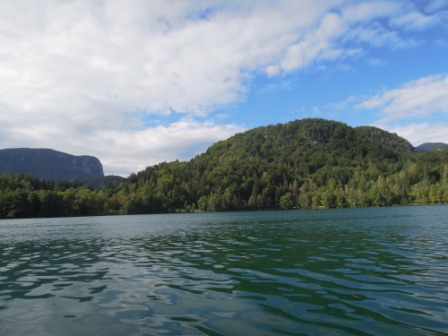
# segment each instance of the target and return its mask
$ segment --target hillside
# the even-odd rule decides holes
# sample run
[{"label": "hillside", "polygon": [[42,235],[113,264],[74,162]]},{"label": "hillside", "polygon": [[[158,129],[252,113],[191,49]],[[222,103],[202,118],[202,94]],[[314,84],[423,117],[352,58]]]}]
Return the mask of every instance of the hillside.
[{"label": "hillside", "polygon": [[19,173],[26,174],[51,181],[85,181],[90,179],[104,176],[102,164],[97,158],[90,156],[76,156],[61,152],[49,149],[40,149],[18,148],[16,149],[6,149],[0,150],[0,172],[7,172],[15,174]]},{"label": "hillside", "polygon": [[390,195],[376,195],[370,200],[362,194],[375,184],[380,177],[399,173],[404,167],[407,160],[416,159],[413,148],[410,143],[394,134],[372,127],[352,128],[343,123],[318,119],[306,119],[283,124],[257,128],[216,143],[205,152],[188,162],[165,163],[151,167],[129,178],[124,189],[134,193],[129,205],[132,212],[149,212],[172,211],[176,209],[199,209],[213,211],[253,209],[331,207],[388,205],[399,201]]},{"label": "hillside", "polygon": [[350,127],[343,123],[318,119],[305,119],[282,124],[256,128],[216,143],[204,153],[187,162],[165,162],[148,168],[122,181],[117,180],[97,191],[79,185],[55,183],[48,184],[25,177],[0,174],[0,217],[65,216],[119,214],[158,213],[182,211],[213,211],[363,207],[418,204],[437,204],[448,203],[448,150],[431,151],[426,153],[416,153],[408,141],[396,135],[374,127]]},{"label": "hillside", "polygon": [[416,147],[415,148],[416,152],[423,153],[425,153],[435,149],[448,149],[448,144],[444,143],[436,142],[438,143],[424,143]]}]

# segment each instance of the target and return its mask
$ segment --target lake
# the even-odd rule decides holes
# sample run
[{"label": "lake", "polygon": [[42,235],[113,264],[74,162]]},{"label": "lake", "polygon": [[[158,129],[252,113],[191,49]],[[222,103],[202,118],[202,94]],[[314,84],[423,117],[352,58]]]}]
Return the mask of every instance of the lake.
[{"label": "lake", "polygon": [[183,214],[99,217],[10,220],[0,221],[0,335],[303,335],[448,335],[448,206],[357,209]]}]

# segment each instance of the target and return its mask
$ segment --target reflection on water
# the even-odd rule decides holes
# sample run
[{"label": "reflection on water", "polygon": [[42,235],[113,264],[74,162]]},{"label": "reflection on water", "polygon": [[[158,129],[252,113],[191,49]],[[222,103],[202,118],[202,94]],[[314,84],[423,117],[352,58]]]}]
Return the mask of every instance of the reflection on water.
[{"label": "reflection on water", "polygon": [[0,221],[0,335],[263,335],[282,334],[305,335],[448,335],[448,207],[407,208],[239,213],[24,220]]}]

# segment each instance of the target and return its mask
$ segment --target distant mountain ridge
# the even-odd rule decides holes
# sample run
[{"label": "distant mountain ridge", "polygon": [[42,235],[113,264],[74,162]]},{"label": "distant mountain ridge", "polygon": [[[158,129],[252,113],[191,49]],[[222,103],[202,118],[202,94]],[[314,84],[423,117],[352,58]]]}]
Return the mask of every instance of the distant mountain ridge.
[{"label": "distant mountain ridge", "polygon": [[81,156],[77,156],[50,149],[15,148],[13,149],[6,149],[0,150],[0,172],[7,172],[15,174],[20,173],[27,174],[50,181],[85,181],[104,176],[103,168],[101,162],[96,157],[85,155]]},{"label": "distant mountain ridge", "polygon": [[427,142],[429,143],[424,143],[416,147],[415,148],[416,152],[421,153],[425,153],[432,150],[437,149],[448,149],[448,144],[440,142],[431,143]]}]

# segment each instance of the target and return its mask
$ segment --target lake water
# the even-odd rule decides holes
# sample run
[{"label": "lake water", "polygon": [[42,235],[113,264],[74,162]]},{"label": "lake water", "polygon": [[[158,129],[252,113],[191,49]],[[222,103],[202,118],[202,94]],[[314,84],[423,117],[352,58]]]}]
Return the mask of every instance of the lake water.
[{"label": "lake water", "polygon": [[0,220],[0,335],[321,335],[448,335],[448,206],[360,209],[126,216],[46,219]]}]

